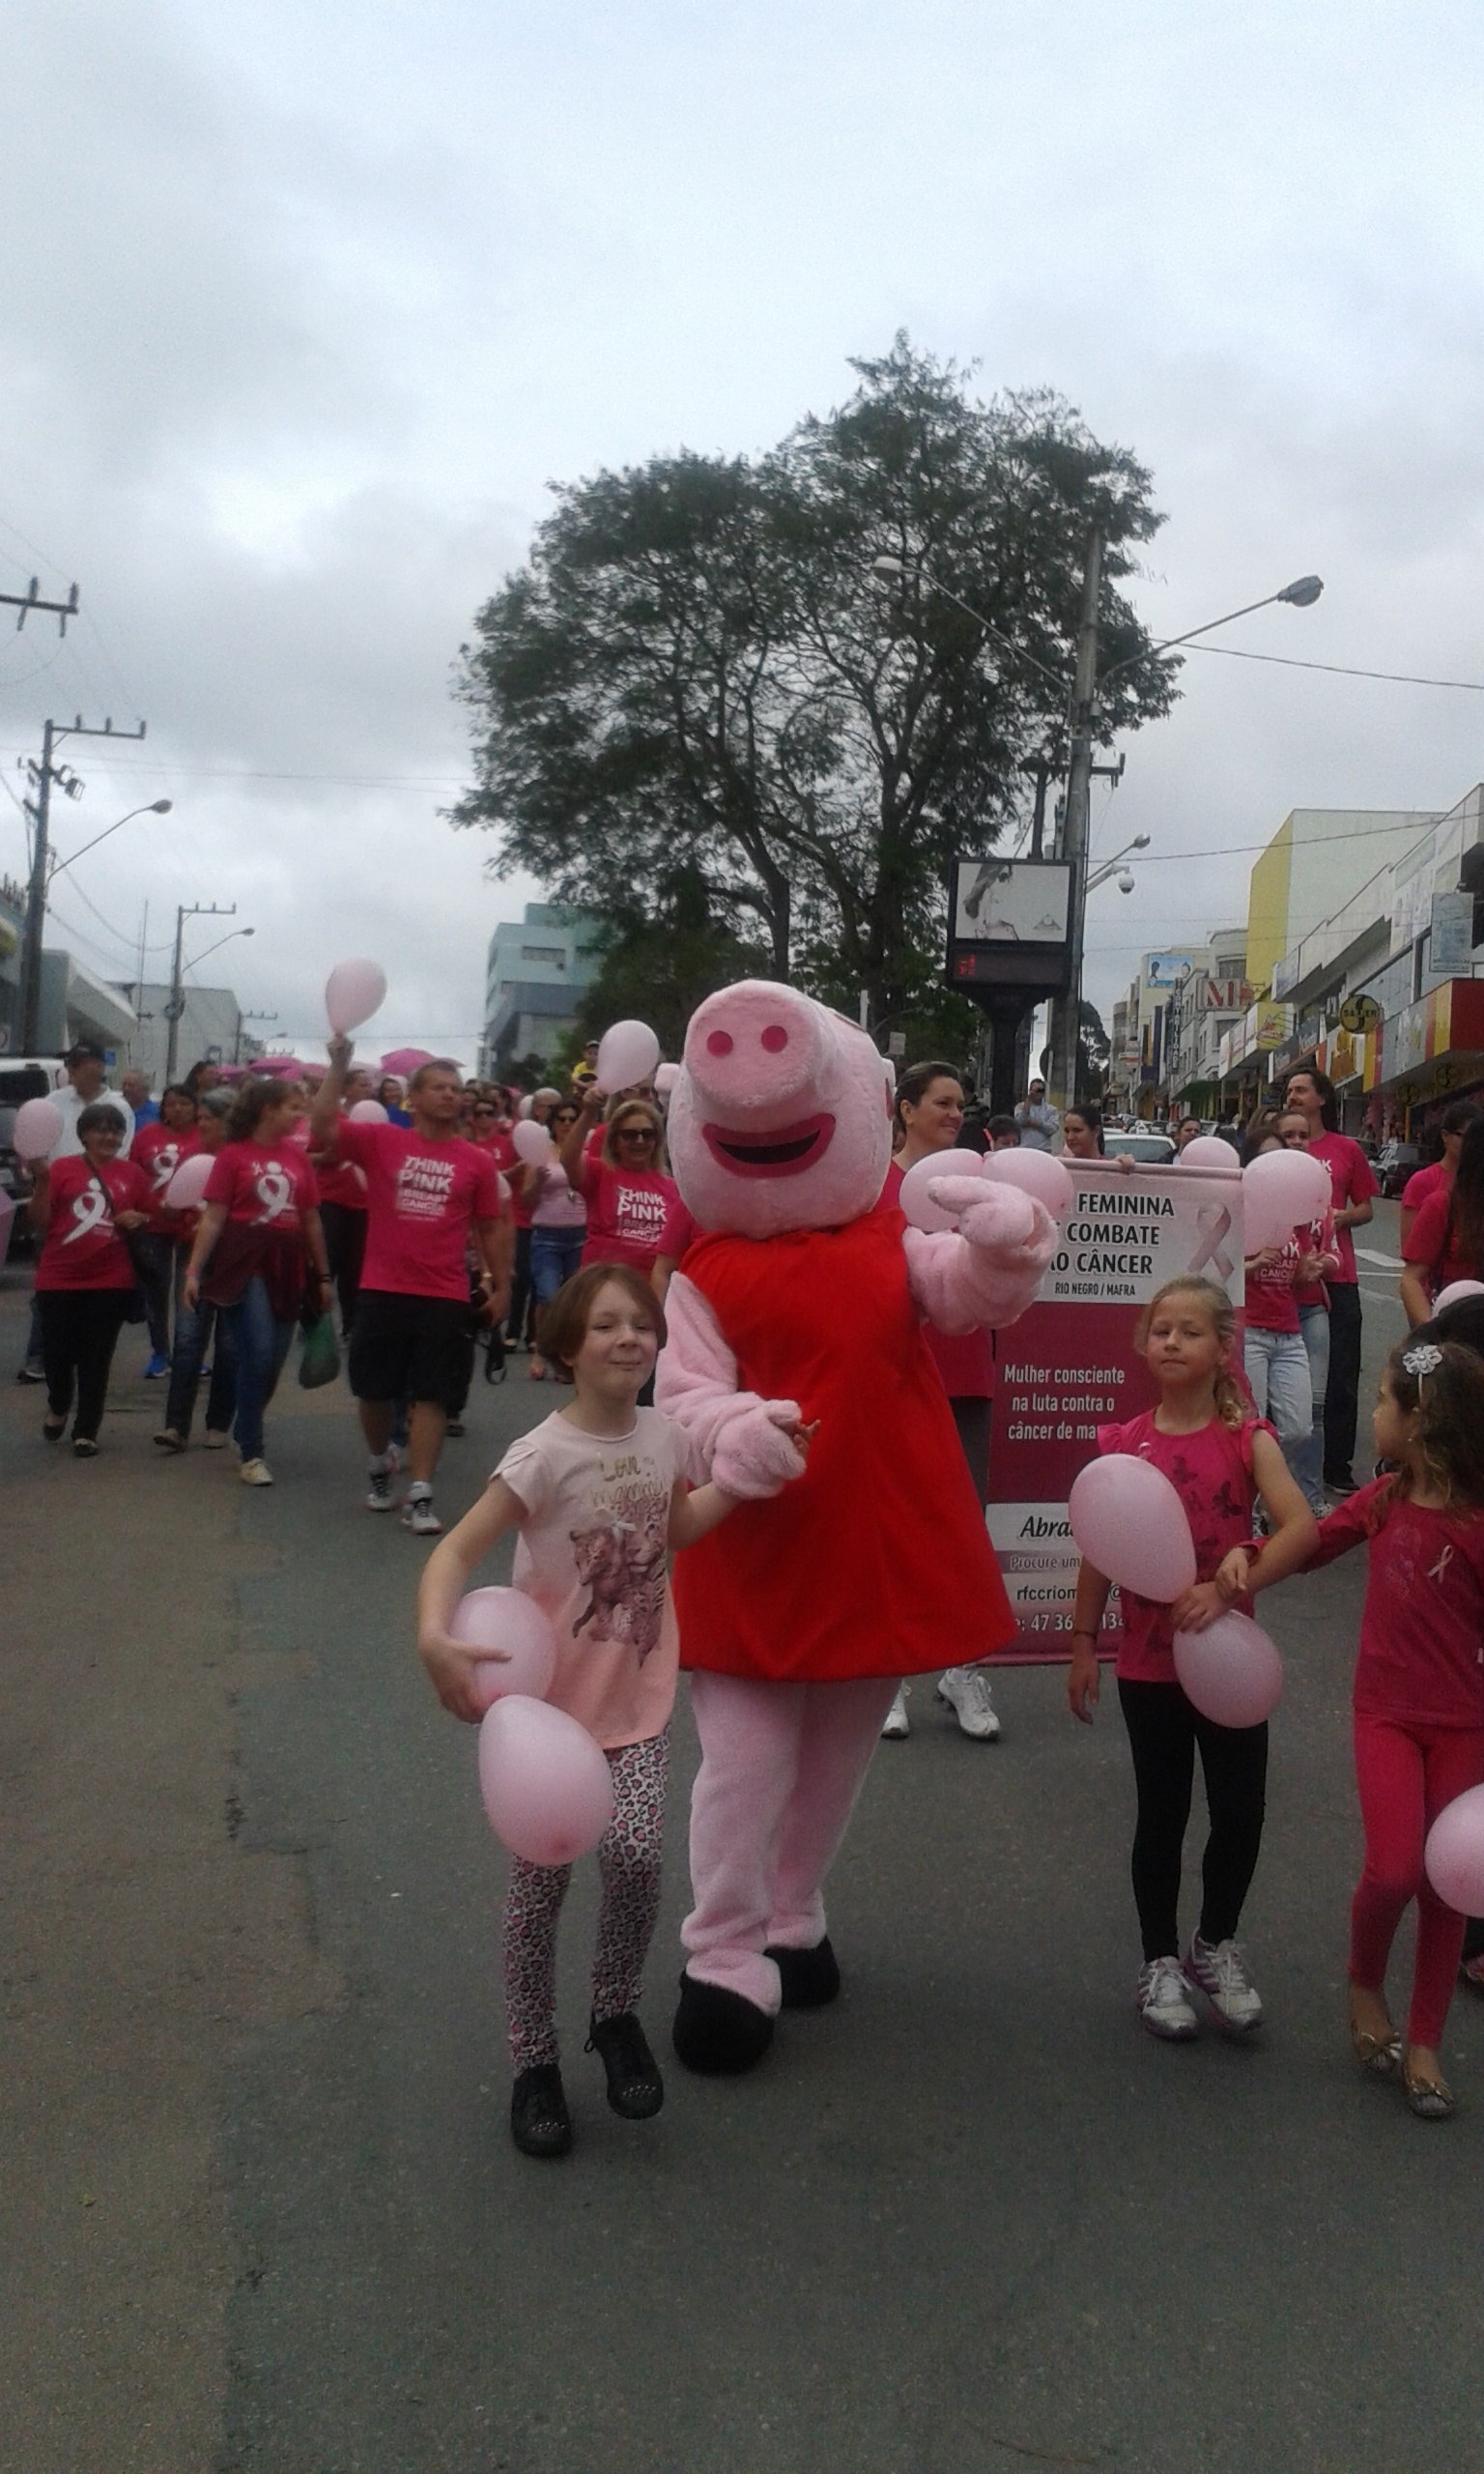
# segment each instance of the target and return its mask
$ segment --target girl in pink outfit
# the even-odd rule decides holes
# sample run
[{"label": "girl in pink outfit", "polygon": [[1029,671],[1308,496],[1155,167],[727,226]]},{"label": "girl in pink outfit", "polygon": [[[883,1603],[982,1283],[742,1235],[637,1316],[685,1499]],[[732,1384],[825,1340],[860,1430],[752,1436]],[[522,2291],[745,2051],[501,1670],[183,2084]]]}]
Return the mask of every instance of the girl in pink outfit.
[{"label": "girl in pink outfit", "polygon": [[[1311,1348],[1302,1318],[1303,1303],[1324,1294],[1323,1281],[1340,1268],[1331,1209],[1321,1223],[1295,1227],[1283,1244],[1265,1247],[1245,1256],[1244,1372],[1259,1415],[1270,1418],[1283,1454],[1317,1516],[1325,1508],[1319,1470],[1312,1453],[1316,1407]],[[1263,1155],[1287,1148],[1308,1149],[1307,1120],[1296,1112],[1268,1122],[1244,1146],[1243,1165]]]},{"label": "girl in pink outfit", "polygon": [[[431,1555],[419,1593],[419,1651],[443,1706],[470,1722],[483,1714],[473,1670],[497,1652],[471,1649],[450,1636],[449,1621],[476,1565],[511,1528],[519,1532],[513,1579],[549,1616],[558,1640],[556,1673],[546,1698],[585,1725],[607,1753],[614,1783],[614,1817],[596,1853],[602,1887],[588,2043],[605,2064],[610,2105],[625,2118],[646,2118],[661,2110],[664,2085],[637,2014],[643,1968],[659,1907],[663,1821],[679,1641],[668,1575],[668,1552],[704,1538],[740,1500],[714,1483],[688,1490],[686,1438],[671,1418],[636,1404],[666,1335],[663,1311],[648,1283],[628,1265],[594,1264],[576,1273],[541,1315],[542,1353],[572,1368],[573,1400],[509,1448],[480,1501]],[[511,2136],[525,2154],[564,2155],[573,2138],[559,2069],[555,1993],[556,1928],[571,1871],[512,1858],[504,1917],[504,1969],[513,2073]],[[800,1472],[812,1434],[793,1418],[790,1432]]]},{"label": "girl in pink outfit", "polygon": [[[1159,1395],[1156,1407],[1125,1424],[1100,1429],[1099,1451],[1145,1457],[1176,1485],[1189,1521],[1196,1556],[1197,1582],[1171,1607],[1122,1591],[1117,1680],[1135,1772],[1137,1814],[1131,1870],[1145,1955],[1136,1992],[1140,2021],[1152,2034],[1187,2041],[1199,2028],[1189,1993],[1198,1988],[1224,2028],[1244,2034],[1262,2024],[1262,2005],[1235,1938],[1262,1841],[1268,1747],[1268,1726],[1227,1729],[1194,1710],[1177,1678],[1172,1652],[1176,1628],[1201,1629],[1228,1607],[1245,1605],[1226,1568],[1233,1548],[1250,1538],[1254,1502],[1260,1495],[1278,1540],[1300,1559],[1316,1542],[1317,1527],[1268,1424],[1255,1417],[1231,1369],[1236,1319],[1224,1290],[1199,1278],[1168,1283],[1143,1312],[1136,1338]],[[1076,1592],[1068,1701],[1074,1716],[1088,1722],[1099,1698],[1098,1636],[1110,1590],[1109,1580],[1083,1560]],[[1199,1748],[1212,1825],[1203,1859],[1203,1900],[1199,1925],[1182,1964],[1178,1924],[1183,1848]]]},{"label": "girl in pink outfit", "polygon": [[[1276,1538],[1260,1548],[1239,1547],[1223,1564],[1217,1581],[1225,1591],[1264,1590],[1301,1565],[1314,1568],[1363,1542],[1369,1568],[1353,1697],[1356,1777],[1365,1839],[1365,1865],[1353,1902],[1350,1960],[1350,2029],[1356,2060],[1375,2076],[1401,2073],[1411,2110],[1425,2119],[1447,2118],[1455,2103],[1441,2071],[1439,2050],[1463,1946],[1466,1922],[1431,1887],[1422,1865],[1426,1830],[1443,1806],[1484,1779],[1484,1371],[1472,1351],[1454,1343],[1413,1338],[1389,1357],[1373,1420],[1376,1452],[1397,1469],[1362,1488],[1323,1522],[1311,1552]],[[1401,1914],[1414,1898],[1418,1909],[1415,1971],[1405,2050],[1387,2010],[1384,1978]]]}]

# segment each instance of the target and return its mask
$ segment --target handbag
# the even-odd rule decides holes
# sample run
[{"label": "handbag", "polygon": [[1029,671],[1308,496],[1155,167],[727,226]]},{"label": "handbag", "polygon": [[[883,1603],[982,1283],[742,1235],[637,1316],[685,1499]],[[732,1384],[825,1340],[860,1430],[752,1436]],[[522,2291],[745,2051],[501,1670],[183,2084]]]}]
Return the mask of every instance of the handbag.
[{"label": "handbag", "polygon": [[111,1197],[104,1180],[95,1171],[93,1180],[102,1195],[106,1212],[115,1228],[115,1233],[124,1245],[135,1276],[135,1284],[128,1296],[123,1319],[126,1323],[137,1325],[146,1322],[148,1310],[144,1284],[145,1269],[134,1242],[136,1232],[119,1228]]}]

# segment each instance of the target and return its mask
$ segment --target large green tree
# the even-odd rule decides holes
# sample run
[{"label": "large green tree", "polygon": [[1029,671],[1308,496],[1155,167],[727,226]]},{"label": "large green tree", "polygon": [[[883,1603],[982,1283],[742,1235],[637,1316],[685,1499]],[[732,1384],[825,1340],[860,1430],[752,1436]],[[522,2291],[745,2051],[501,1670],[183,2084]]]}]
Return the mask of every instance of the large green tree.
[{"label": "large green tree", "polygon": [[452,821],[496,831],[496,872],[528,871],[557,898],[639,932],[663,925],[678,880],[699,901],[720,970],[732,947],[761,950],[768,968],[853,1010],[864,990],[874,1023],[900,1022],[931,1001],[941,965],[945,877],[954,852],[991,848],[1021,801],[1024,762],[1063,749],[1083,557],[1094,525],[1104,534],[1100,624],[1104,664],[1127,663],[1097,708],[1101,740],[1166,710],[1175,693],[1172,664],[1138,661],[1148,643],[1121,591],[1137,547],[1158,528],[1147,473],[1125,449],[1100,446],[1071,408],[1049,391],[974,401],[962,373],[899,339],[882,360],[855,361],[856,392],[827,418],[807,417],[775,451],[756,460],[672,456],[560,488],[522,570],[481,610],[457,678],[474,720],[474,778]]}]

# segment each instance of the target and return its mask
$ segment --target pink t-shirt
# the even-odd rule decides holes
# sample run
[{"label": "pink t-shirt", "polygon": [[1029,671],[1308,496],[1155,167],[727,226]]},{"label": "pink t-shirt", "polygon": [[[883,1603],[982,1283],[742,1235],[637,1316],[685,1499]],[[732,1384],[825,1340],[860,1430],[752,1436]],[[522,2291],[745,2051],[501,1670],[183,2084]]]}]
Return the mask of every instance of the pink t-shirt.
[{"label": "pink t-shirt", "polygon": [[1446,1191],[1451,1183],[1447,1163],[1440,1162],[1432,1165],[1419,1169],[1408,1180],[1401,1196],[1401,1209],[1415,1213],[1435,1194]]},{"label": "pink t-shirt", "polygon": [[1484,1514],[1420,1509],[1405,1499],[1386,1508],[1395,1482],[1388,1476],[1366,1485],[1320,1522],[1320,1547],[1306,1568],[1315,1569],[1359,1543],[1369,1544],[1369,1566],[1354,1690],[1356,1712],[1414,1726],[1484,1728]]},{"label": "pink t-shirt", "polygon": [[1479,1265],[1465,1249],[1456,1226],[1450,1227],[1452,1190],[1450,1186],[1435,1191],[1420,1208],[1403,1246],[1404,1260],[1424,1270],[1429,1276],[1430,1292],[1435,1297],[1456,1280],[1484,1278]]},{"label": "pink t-shirt", "polygon": [[[1329,1170],[1331,1181],[1331,1206],[1335,1213],[1375,1197],[1381,1190],[1366,1155],[1356,1140],[1337,1133],[1323,1133],[1310,1140],[1308,1156],[1323,1161]],[[1335,1232],[1339,1265],[1331,1285],[1356,1285],[1357,1276],[1353,1239],[1349,1228]]]},{"label": "pink t-shirt", "polygon": [[318,1192],[314,1172],[302,1149],[288,1138],[271,1148],[250,1139],[226,1143],[214,1159],[205,1195],[207,1204],[225,1203],[229,1221],[258,1229],[290,1230],[297,1228],[302,1212],[317,1207]]},{"label": "pink t-shirt", "polygon": [[584,1197],[574,1190],[558,1162],[549,1161],[537,1170],[528,1198],[532,1227],[569,1230],[585,1228],[587,1215]]},{"label": "pink t-shirt", "polygon": [[672,1179],[657,1170],[617,1170],[597,1160],[586,1165],[587,1237],[583,1251],[583,1263],[609,1261],[628,1263],[647,1277],[659,1252],[672,1251],[665,1245],[667,1226],[680,1198]]},{"label": "pink t-shirt", "polygon": [[185,1225],[178,1214],[165,1212],[163,1200],[165,1190],[178,1165],[200,1147],[194,1129],[177,1133],[157,1120],[137,1130],[129,1156],[133,1164],[143,1170],[151,1183],[147,1207],[151,1232],[179,1238]]},{"label": "pink t-shirt", "polygon": [[1278,1253],[1276,1261],[1268,1265],[1254,1264],[1245,1271],[1244,1316],[1249,1326],[1279,1333],[1298,1334],[1300,1329],[1296,1287],[1297,1273],[1300,1257],[1300,1244],[1296,1230]]},{"label": "pink t-shirt", "polygon": [[341,1119],[336,1128],[337,1151],[362,1170],[367,1180],[368,1229],[362,1281],[364,1289],[467,1301],[470,1291],[468,1251],[474,1221],[499,1218],[504,1207],[499,1175],[489,1153],[457,1136],[431,1141],[409,1128]]},{"label": "pink t-shirt", "polygon": [[[1237,1429],[1216,1419],[1193,1433],[1165,1435],[1156,1428],[1153,1410],[1126,1424],[1101,1426],[1098,1438],[1099,1453],[1125,1453],[1148,1460],[1173,1482],[1184,1506],[1195,1548],[1197,1580],[1212,1581],[1227,1552],[1250,1539],[1256,1488],[1252,1465],[1252,1436],[1260,1430],[1272,1436],[1274,1429],[1266,1420],[1248,1419]],[[1122,1632],[1117,1674],[1131,1681],[1175,1682],[1171,1608],[1123,1589],[1121,1593]],[[1236,1600],[1240,1612],[1252,1613],[1250,1599]]]},{"label": "pink t-shirt", "polygon": [[114,1216],[119,1211],[146,1209],[148,1195],[146,1176],[131,1161],[115,1158],[101,1170],[95,1169],[82,1154],[58,1158],[50,1167],[48,1220],[34,1283],[38,1291],[87,1288],[128,1290],[135,1284],[134,1266]]},{"label": "pink t-shirt", "polygon": [[[993,1346],[989,1334],[983,1330],[960,1336],[942,1333],[930,1323],[924,1323],[924,1337],[950,1398],[989,1397],[993,1389]],[[882,1204],[898,1206],[904,1170],[895,1160],[889,1164],[881,1196]]]},{"label": "pink t-shirt", "polygon": [[671,1494],[686,1466],[686,1442],[679,1425],[654,1409],[638,1408],[632,1433],[616,1441],[591,1436],[558,1411],[512,1444],[496,1471],[528,1511],[515,1549],[513,1584],[540,1604],[557,1634],[557,1665],[547,1699],[578,1719],[607,1750],[650,1739],[664,1731],[673,1707],[678,1661],[678,1632],[669,1581],[668,1532]]}]

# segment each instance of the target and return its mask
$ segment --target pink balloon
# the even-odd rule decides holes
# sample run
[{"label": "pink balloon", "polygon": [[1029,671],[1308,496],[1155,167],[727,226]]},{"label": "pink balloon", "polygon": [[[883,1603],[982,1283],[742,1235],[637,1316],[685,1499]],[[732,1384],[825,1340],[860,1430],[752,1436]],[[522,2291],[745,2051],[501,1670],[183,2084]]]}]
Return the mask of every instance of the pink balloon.
[{"label": "pink balloon", "polygon": [[1267,1720],[1281,1699],[1284,1679],[1280,1655],[1271,1639],[1248,1616],[1229,1610],[1201,1631],[1176,1631],[1173,1648],[1177,1676],[1192,1706],[1215,1723],[1234,1728],[1251,1727]]},{"label": "pink balloon", "polygon": [[513,1693],[542,1701],[550,1687],[556,1661],[556,1638],[545,1612],[526,1593],[502,1587],[486,1587],[466,1595],[455,1609],[448,1627],[453,1637],[472,1647],[499,1649],[509,1654],[508,1663],[490,1661],[478,1667],[478,1685],[483,1710]]},{"label": "pink balloon", "polygon": [[1202,1136],[1195,1138],[1179,1153],[1177,1165],[1220,1168],[1234,1175],[1238,1169],[1238,1154],[1234,1147],[1217,1136]]},{"label": "pink balloon", "polygon": [[541,1701],[511,1694],[496,1702],[481,1722],[479,1744],[480,1790],[492,1829],[511,1853],[543,1866],[563,1866],[596,1846],[614,1818],[613,1775],[602,1748],[576,1719]]},{"label": "pink balloon", "polygon": [[1325,1164],[1298,1150],[1266,1153],[1242,1170],[1243,1240],[1247,1253],[1287,1242],[1296,1228],[1322,1218],[1332,1202],[1330,1172]]},{"label": "pink balloon", "polygon": [[16,1111],[13,1135],[13,1146],[22,1162],[33,1163],[46,1158],[63,1132],[61,1112],[52,1102],[43,1097],[35,1097],[24,1102]]},{"label": "pink balloon", "polygon": [[201,1151],[188,1156],[174,1171],[166,1187],[163,1198],[165,1205],[172,1210],[195,1209],[203,1204],[213,1165],[213,1156]]},{"label": "pink balloon", "polygon": [[1016,1188],[1043,1205],[1053,1218],[1061,1222],[1072,1208],[1075,1191],[1070,1175],[1061,1162],[1049,1154],[1033,1149],[1012,1148],[985,1156],[984,1172],[994,1180]]},{"label": "pink balloon", "polygon": [[1092,1461],[1074,1480],[1068,1502],[1072,1536],[1082,1555],[1106,1577],[1151,1600],[1170,1604],[1194,1583],[1196,1572],[1194,1548],[1184,1505],[1172,1482],[1149,1462],[1129,1454],[1112,1453]]},{"label": "pink balloon", "polygon": [[511,1137],[513,1148],[520,1161],[527,1165],[541,1165],[555,1157],[555,1144],[545,1125],[528,1118],[516,1124]]},{"label": "pink balloon", "polygon": [[668,1097],[674,1089],[679,1079],[681,1069],[677,1063],[666,1062],[660,1064],[655,1071],[654,1080],[657,1096]]},{"label": "pink balloon", "polygon": [[660,1039],[646,1023],[627,1019],[611,1026],[601,1040],[595,1067],[599,1082],[605,1092],[612,1093],[651,1078],[661,1058]]},{"label": "pink balloon", "polygon": [[1427,1877],[1438,1896],[1456,1912],[1470,1916],[1484,1913],[1484,1786],[1475,1786],[1456,1798],[1439,1813],[1426,1836],[1424,1859]]},{"label": "pink balloon", "polygon": [[910,1224],[928,1233],[957,1230],[958,1217],[931,1200],[927,1190],[930,1180],[947,1176],[980,1176],[986,1165],[982,1155],[966,1149],[946,1149],[928,1154],[904,1172],[898,1200]]},{"label": "pink balloon", "polygon": [[1484,1282],[1469,1280],[1462,1280],[1450,1283],[1433,1300],[1432,1309],[1434,1314],[1470,1297],[1484,1295]]},{"label": "pink balloon", "polygon": [[332,969],[326,984],[326,1002],[329,1030],[337,1037],[354,1032],[376,1013],[385,998],[387,983],[385,972],[373,961],[353,960],[341,963]]},{"label": "pink balloon", "polygon": [[381,1102],[371,1098],[364,1098],[353,1105],[348,1113],[350,1121],[361,1124],[385,1124],[389,1122],[388,1111]]}]

